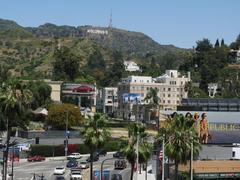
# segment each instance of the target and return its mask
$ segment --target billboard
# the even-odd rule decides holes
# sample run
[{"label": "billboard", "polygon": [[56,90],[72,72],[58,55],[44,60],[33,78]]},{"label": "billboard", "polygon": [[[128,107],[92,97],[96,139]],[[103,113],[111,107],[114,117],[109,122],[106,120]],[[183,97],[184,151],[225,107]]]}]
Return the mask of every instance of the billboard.
[{"label": "billboard", "polygon": [[[109,180],[110,178],[110,170],[103,170],[102,177],[104,178],[101,180]],[[96,180],[100,180],[100,175],[101,175],[99,170],[94,170],[94,177],[93,175],[94,178],[92,179]]]},{"label": "billboard", "polygon": [[125,93],[121,96],[123,97],[123,102],[126,103],[134,103],[132,104],[140,103],[141,99],[139,98],[141,98],[141,94],[137,93]]}]

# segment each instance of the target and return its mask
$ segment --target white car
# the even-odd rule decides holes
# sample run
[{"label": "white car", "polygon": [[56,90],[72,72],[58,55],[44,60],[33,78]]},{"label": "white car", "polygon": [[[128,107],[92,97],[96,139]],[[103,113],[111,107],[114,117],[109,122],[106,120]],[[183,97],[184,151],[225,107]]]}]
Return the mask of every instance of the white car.
[{"label": "white car", "polygon": [[79,166],[81,169],[85,169],[89,168],[89,163],[86,161],[81,161],[79,165]]},{"label": "white car", "polygon": [[72,170],[70,175],[70,179],[73,180],[82,180],[82,176],[81,171],[77,170]]},{"label": "white car", "polygon": [[66,170],[64,166],[60,166],[62,167],[56,167],[54,171],[54,175],[61,175],[65,174]]},{"label": "white car", "polygon": [[79,153],[71,153],[68,157],[67,155],[67,159],[77,159],[81,158],[81,154]]}]

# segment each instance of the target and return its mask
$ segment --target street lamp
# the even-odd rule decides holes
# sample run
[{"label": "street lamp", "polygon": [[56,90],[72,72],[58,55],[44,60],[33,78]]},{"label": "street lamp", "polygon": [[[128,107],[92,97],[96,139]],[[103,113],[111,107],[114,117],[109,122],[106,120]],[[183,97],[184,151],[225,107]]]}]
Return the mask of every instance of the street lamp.
[{"label": "street lamp", "polygon": [[100,180],[103,180],[103,165],[105,161],[109,160],[118,159],[116,158],[106,158],[108,159],[104,159],[101,164],[100,175]]},{"label": "street lamp", "polygon": [[69,111],[67,111],[66,117],[66,121],[65,134],[65,156],[67,159],[68,151],[68,121]]}]

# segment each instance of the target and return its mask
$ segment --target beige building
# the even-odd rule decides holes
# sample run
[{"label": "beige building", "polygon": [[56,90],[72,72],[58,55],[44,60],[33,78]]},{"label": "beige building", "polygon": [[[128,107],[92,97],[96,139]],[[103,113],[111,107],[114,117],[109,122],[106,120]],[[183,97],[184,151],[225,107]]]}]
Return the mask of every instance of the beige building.
[{"label": "beige building", "polygon": [[58,81],[44,80],[44,81],[50,85],[52,89],[51,94],[51,100],[55,102],[61,102],[61,89],[63,81]]},{"label": "beige building", "polygon": [[165,110],[175,110],[181,102],[182,98],[187,98],[187,93],[184,89],[186,82],[190,81],[190,72],[187,77],[180,75],[177,70],[166,70],[165,74],[156,78],[153,78],[149,76],[130,76],[126,78],[122,79],[122,80],[118,85],[118,117],[126,119],[134,119],[135,117],[134,107],[137,104],[131,103],[132,102],[127,103],[123,101],[123,94],[126,93],[140,94],[141,100],[137,105],[138,107],[138,111],[139,119],[145,117],[144,112],[145,114],[144,106],[150,102],[144,100],[150,88],[158,88],[158,95],[160,99],[160,106]]}]

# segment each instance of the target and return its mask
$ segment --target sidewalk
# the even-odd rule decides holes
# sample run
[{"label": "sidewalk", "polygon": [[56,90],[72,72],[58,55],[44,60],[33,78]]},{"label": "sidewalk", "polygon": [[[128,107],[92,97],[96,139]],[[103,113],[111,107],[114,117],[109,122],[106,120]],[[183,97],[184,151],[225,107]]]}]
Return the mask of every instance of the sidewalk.
[{"label": "sidewalk", "polygon": [[[140,175],[139,173],[138,175],[138,179],[137,176],[136,172],[135,171],[133,179],[136,180],[145,180],[146,172],[146,171],[142,170]],[[147,180],[156,180],[155,174],[151,173],[147,173]],[[147,167],[147,171],[151,170],[153,169],[151,168],[153,167],[149,166]]]}]

